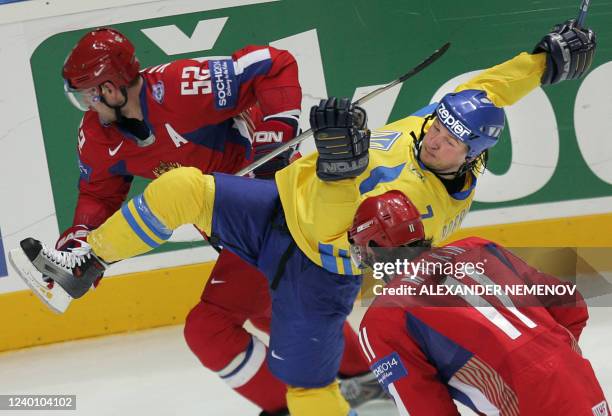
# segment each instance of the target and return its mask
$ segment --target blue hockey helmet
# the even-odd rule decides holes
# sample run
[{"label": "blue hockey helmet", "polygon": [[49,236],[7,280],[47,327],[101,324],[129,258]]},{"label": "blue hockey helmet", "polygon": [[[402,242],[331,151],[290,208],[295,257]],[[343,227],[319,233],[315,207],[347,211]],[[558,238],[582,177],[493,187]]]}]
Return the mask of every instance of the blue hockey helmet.
[{"label": "blue hockey helmet", "polygon": [[439,103],[435,111],[438,119],[454,137],[466,144],[469,148],[467,157],[472,158],[476,157],[486,150],[494,146],[497,142],[505,124],[504,110],[494,105],[487,96],[485,91],[472,89],[446,94]]}]

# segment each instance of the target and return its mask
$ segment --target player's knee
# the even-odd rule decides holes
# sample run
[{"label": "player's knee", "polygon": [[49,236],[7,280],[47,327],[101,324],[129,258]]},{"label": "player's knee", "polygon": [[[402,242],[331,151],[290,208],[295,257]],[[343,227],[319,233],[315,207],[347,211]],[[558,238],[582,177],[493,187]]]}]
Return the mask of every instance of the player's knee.
[{"label": "player's knee", "polygon": [[204,175],[199,169],[190,167],[180,167],[166,172],[148,185],[144,193],[145,200],[153,212],[164,224],[167,228],[174,229],[181,225],[191,223],[197,223],[205,207],[212,205],[206,200],[214,198],[214,194],[210,194],[210,186],[214,191],[214,180],[208,175]]},{"label": "player's knee", "polygon": [[338,383],[335,381],[331,384],[321,388],[307,388],[289,387],[287,393],[287,400],[289,411],[292,416],[309,416],[313,415],[324,416],[348,416],[350,413],[350,407],[348,403],[341,394]]},{"label": "player's knee", "polygon": [[204,366],[214,371],[220,371],[237,356],[247,349],[250,341],[250,335],[241,327],[235,324],[230,318],[225,316],[223,310],[211,304],[200,302],[191,310],[186,319],[184,330],[184,337],[188,346]]},{"label": "player's knee", "polygon": [[183,200],[187,200],[199,190],[202,182],[202,178],[204,175],[199,169],[191,167],[180,167],[166,172],[150,183],[147,187],[145,194],[148,202],[150,196],[151,199],[160,199],[176,201],[180,203]]}]

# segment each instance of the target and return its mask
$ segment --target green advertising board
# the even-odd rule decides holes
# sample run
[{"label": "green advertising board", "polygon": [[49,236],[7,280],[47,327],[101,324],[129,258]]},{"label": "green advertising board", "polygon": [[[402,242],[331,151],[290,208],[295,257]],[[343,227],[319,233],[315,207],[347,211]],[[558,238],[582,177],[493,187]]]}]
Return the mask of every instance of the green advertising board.
[{"label": "green advertising board", "polygon": [[[340,0],[285,0],[265,3],[128,22],[114,26],[134,42],[143,68],[186,57],[227,55],[247,44],[266,44],[315,29],[318,41],[310,45],[320,49],[327,95],[352,97],[357,87],[384,84],[404,73],[446,41],[452,41],[452,47],[442,59],[403,85],[390,113],[389,121],[397,120],[426,105],[440,86],[458,75],[491,66],[510,58],[522,51],[530,51],[552,25],[577,16],[578,2],[566,0],[546,0],[536,3],[523,0],[512,2],[488,1],[456,1]],[[90,27],[81,30],[55,34],[40,44],[30,58],[59,227],[63,229],[71,224],[77,193],[78,168],[76,133],[82,115],[64,98],[60,67],[71,48]],[[552,125],[558,132],[558,157],[554,165],[545,166],[552,173],[542,186],[530,194],[509,200],[473,203],[473,210],[612,196],[612,185],[593,172],[593,161],[586,160],[579,147],[574,124],[576,99],[582,80],[544,87],[544,92],[554,111]],[[181,32],[187,40],[201,32],[200,25],[209,21],[215,23],[219,33],[202,35],[216,37],[208,48],[197,50],[192,47],[170,51],[150,34],[159,28]],[[592,69],[612,60],[612,30],[608,22],[612,4],[594,4],[586,22],[598,32],[599,48]],[[492,150],[489,168],[494,175],[504,175],[515,162],[510,136],[514,130],[511,125],[504,133],[500,144]],[[131,194],[140,193],[146,181],[136,179]],[[536,142],[538,137],[527,137]]]}]

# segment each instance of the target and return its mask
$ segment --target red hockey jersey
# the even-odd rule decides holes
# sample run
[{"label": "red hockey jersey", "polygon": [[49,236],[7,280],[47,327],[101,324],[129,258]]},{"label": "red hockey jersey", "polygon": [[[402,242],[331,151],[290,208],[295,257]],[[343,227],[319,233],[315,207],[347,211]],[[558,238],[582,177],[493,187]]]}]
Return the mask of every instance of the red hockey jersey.
[{"label": "red hockey jersey", "polygon": [[140,102],[145,121],[156,138],[155,143],[147,147],[139,147],[135,138],[114,123],[103,125],[94,111],[86,112],[79,128],[78,147],[80,175],[78,200],[73,223],[96,227],[117,210],[126,197],[133,177],[155,178],[170,169],[181,166],[194,166],[207,173],[214,172],[234,173],[252,161],[251,135],[263,118],[280,114],[299,116],[301,101],[297,64],[290,53],[270,47],[247,46],[229,57],[192,59],[184,59],[144,69],[140,72],[144,81],[140,96]]},{"label": "red hockey jersey", "polygon": [[421,264],[421,270],[436,270],[435,264],[446,265],[445,271],[419,272],[410,277],[395,277],[388,286],[386,294],[378,297],[370,307],[361,324],[360,339],[364,352],[380,382],[395,399],[401,415],[426,416],[455,416],[459,414],[452,399],[461,402],[479,414],[508,416],[529,415],[607,415],[607,404],[589,362],[580,355],[577,342],[588,318],[586,305],[574,285],[537,271],[508,251],[489,241],[477,238],[468,238],[429,252],[412,263]]}]

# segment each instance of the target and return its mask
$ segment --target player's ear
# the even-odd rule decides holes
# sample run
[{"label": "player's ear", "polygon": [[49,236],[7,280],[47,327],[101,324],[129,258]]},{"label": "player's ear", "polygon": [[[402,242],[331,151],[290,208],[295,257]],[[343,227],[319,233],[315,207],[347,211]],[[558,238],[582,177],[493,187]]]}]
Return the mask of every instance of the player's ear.
[{"label": "player's ear", "polygon": [[106,81],[99,85],[100,94],[103,95],[111,95],[117,90],[118,90],[113,83],[109,81]]}]

